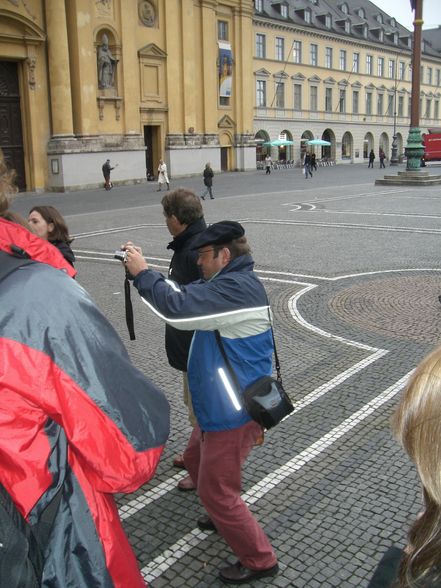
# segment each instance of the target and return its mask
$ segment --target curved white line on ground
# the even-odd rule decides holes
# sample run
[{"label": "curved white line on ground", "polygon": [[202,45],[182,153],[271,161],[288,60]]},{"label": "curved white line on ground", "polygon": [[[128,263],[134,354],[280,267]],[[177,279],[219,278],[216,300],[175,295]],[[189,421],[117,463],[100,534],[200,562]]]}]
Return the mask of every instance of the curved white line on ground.
[{"label": "curved white line on ground", "polygon": [[[338,440],[366,419],[383,405],[394,397],[406,384],[413,371],[412,370],[395,383],[380,394],[311,445],[273,472],[269,474],[246,492],[242,497],[248,505],[253,504],[263,497],[291,476],[332,446]],[[183,557],[208,536],[208,534],[194,529],[179,540],[142,568],[141,572],[147,582],[152,582]]]}]

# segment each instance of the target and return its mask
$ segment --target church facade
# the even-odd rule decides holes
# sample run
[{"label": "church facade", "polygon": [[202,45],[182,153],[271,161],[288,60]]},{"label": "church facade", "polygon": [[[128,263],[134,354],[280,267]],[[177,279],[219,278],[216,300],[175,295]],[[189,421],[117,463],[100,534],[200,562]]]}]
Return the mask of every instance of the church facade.
[{"label": "church facade", "polygon": [[102,186],[102,164],[108,159],[119,167],[112,177],[117,183],[143,182],[147,174],[156,175],[159,160],[164,159],[172,176],[199,174],[208,161],[215,170],[247,170],[255,167],[255,148],[253,128],[253,92],[245,90],[253,87],[252,60],[252,26],[253,4],[251,0],[53,0],[0,0],[0,145],[8,161],[17,171],[20,190],[69,190]]}]

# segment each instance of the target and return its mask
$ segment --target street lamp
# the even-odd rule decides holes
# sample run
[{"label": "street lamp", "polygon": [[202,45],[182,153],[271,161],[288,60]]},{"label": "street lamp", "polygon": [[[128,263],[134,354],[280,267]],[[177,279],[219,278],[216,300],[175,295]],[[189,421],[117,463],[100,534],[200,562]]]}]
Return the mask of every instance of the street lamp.
[{"label": "street lamp", "polygon": [[393,116],[393,136],[390,162],[390,166],[396,166],[399,161],[397,155],[398,150],[396,129],[397,123],[397,86],[398,82],[397,78],[398,60],[398,56],[395,61],[395,65],[394,72],[395,76],[394,85],[394,102],[393,109],[394,107]]},{"label": "street lamp", "polygon": [[411,102],[411,119],[407,144],[405,149],[407,160],[407,171],[414,171],[419,170],[421,165],[421,158],[425,152],[422,144],[421,131],[419,127],[420,105],[419,97],[420,93],[421,50],[421,35],[423,21],[422,17],[423,11],[423,0],[411,0],[412,9],[415,10],[414,31],[412,59],[412,79]]}]

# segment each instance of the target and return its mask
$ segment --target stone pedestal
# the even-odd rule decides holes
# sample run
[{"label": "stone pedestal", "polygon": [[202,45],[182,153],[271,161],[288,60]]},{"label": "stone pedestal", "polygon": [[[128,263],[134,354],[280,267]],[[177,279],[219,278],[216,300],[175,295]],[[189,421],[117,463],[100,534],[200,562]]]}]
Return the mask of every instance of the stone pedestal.
[{"label": "stone pedestal", "polygon": [[420,168],[413,170],[407,170],[402,172],[398,172],[398,175],[385,175],[383,179],[378,179],[375,181],[375,185],[422,186],[438,185],[441,184],[441,175],[432,175],[428,172]]}]

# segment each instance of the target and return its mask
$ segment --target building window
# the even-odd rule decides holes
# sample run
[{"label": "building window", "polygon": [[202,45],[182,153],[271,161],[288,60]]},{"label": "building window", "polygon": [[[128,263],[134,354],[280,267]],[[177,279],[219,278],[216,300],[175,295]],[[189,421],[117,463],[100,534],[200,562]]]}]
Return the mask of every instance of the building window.
[{"label": "building window", "polygon": [[384,38],[384,32],[385,31],[381,30],[379,32],[379,41],[382,42],[383,42]]},{"label": "building window", "polygon": [[332,112],[332,88],[325,88],[325,111],[328,112]]},{"label": "building window", "polygon": [[435,120],[438,120],[439,118],[439,102],[440,101],[436,100],[434,102],[434,111],[433,116]]},{"label": "building window", "polygon": [[345,71],[346,71],[346,50],[340,50],[340,58],[339,62],[340,66],[340,70]]},{"label": "building window", "polygon": [[344,3],[340,6],[341,10],[344,14],[348,14],[348,6]]},{"label": "building window", "polygon": [[333,51],[332,47],[326,47],[325,50],[325,66],[326,68],[331,69],[333,66]]},{"label": "building window", "polygon": [[411,97],[409,97],[408,100],[408,116],[410,119],[411,115]]},{"label": "building window", "polygon": [[377,96],[377,114],[378,116],[382,116],[383,115],[384,105],[384,98],[383,94],[379,93]]},{"label": "building window", "polygon": [[427,70],[427,83],[430,85],[432,85],[433,77],[433,69],[430,67],[428,67]]},{"label": "building window", "polygon": [[256,34],[256,57],[259,58],[265,58],[266,56],[266,38],[264,34]]},{"label": "building window", "polygon": [[284,4],[283,3],[280,7],[280,11],[281,15],[283,18],[287,18],[288,16],[288,6]]},{"label": "building window", "polygon": [[358,12],[358,16],[363,19],[366,18],[365,12],[363,8],[359,8]]},{"label": "building window", "polygon": [[263,0],[255,0],[255,10],[258,12],[262,12],[263,10]]},{"label": "building window", "polygon": [[420,79],[423,83],[424,79],[424,66],[421,66],[420,71]]},{"label": "building window", "polygon": [[325,17],[325,24],[326,28],[330,29],[332,26],[332,19],[331,15],[327,14]]},{"label": "building window", "polygon": [[368,75],[372,75],[373,73],[373,59],[372,55],[367,55],[366,58],[366,74]]},{"label": "building window", "polygon": [[282,82],[276,82],[275,104],[276,108],[285,108],[285,84]]},{"label": "building window", "polygon": [[371,92],[367,92],[366,95],[366,113],[367,115],[371,115],[372,113],[372,94]]},{"label": "building window", "polygon": [[346,90],[344,89],[340,89],[339,94],[339,112],[341,113],[345,113],[346,111]]},{"label": "building window", "polygon": [[284,61],[285,59],[284,52],[285,54],[284,48],[285,50],[285,39],[280,37],[276,37],[275,44],[275,56],[276,60],[280,61]]},{"label": "building window", "polygon": [[384,75],[384,58],[380,57],[379,57],[377,61],[377,73],[378,77],[383,77]]},{"label": "building window", "polygon": [[345,32],[349,34],[351,32],[351,28],[350,21],[345,21],[344,26]]},{"label": "building window", "polygon": [[313,111],[317,111],[318,109],[318,90],[317,86],[311,86],[310,89],[310,110]]},{"label": "building window", "polygon": [[218,39],[221,40],[227,41],[229,38],[228,22],[226,21],[218,21]]},{"label": "building window", "polygon": [[436,72],[436,86],[439,88],[441,84],[441,70],[439,69],[437,69]]},{"label": "building window", "polygon": [[394,112],[394,94],[388,94],[388,98],[387,105],[386,115],[390,117],[393,116]]},{"label": "building window", "polygon": [[256,101],[257,107],[266,107],[266,81],[264,80],[257,80],[256,85]]},{"label": "building window", "polygon": [[399,96],[398,99],[398,115],[399,117],[403,117],[404,115],[404,96]]},{"label": "building window", "polygon": [[369,25],[365,24],[363,26],[363,37],[366,38],[368,37],[368,30],[369,32],[368,26]]},{"label": "building window", "polygon": [[311,44],[310,47],[310,64],[314,66],[317,66],[318,64],[318,46],[315,44]]},{"label": "building window", "polygon": [[352,71],[355,73],[359,73],[360,55],[359,53],[353,53],[353,66]]},{"label": "building window", "polygon": [[381,14],[379,13],[376,18],[377,22],[381,24],[383,24],[383,18]]},{"label": "building window", "polygon": [[388,75],[390,79],[394,79],[395,77],[395,60],[391,59],[389,59],[388,66]]},{"label": "building window", "polygon": [[399,80],[404,80],[405,78],[405,72],[406,66],[405,62],[401,61],[400,60],[399,65],[398,76]]},{"label": "building window", "polygon": [[431,99],[426,99],[426,103],[425,118],[431,119]]},{"label": "building window", "polygon": [[354,114],[358,114],[359,112],[359,91],[355,90],[354,89],[352,96],[352,110]]},{"label": "building window", "polygon": [[302,61],[302,45],[301,41],[294,41],[293,44],[293,62],[296,63],[301,63]]},{"label": "building window", "polygon": [[294,84],[294,109],[300,111],[302,110],[302,85],[300,84]]},{"label": "building window", "polygon": [[311,11],[307,9],[304,12],[304,17],[305,23],[311,24]]}]

